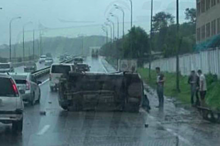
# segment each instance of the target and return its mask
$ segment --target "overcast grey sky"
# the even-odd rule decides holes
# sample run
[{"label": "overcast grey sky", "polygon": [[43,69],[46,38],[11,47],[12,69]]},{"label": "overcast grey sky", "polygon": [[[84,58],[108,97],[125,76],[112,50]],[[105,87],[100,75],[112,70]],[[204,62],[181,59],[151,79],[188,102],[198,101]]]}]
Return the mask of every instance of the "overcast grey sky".
[{"label": "overcast grey sky", "polygon": [[[9,24],[10,20],[14,17],[21,16],[22,19],[13,21],[12,28],[12,42],[15,43],[21,41],[22,35],[21,36],[22,27],[26,22],[32,21],[33,23],[26,26],[24,30],[29,31],[33,29],[39,30],[40,23],[45,28],[43,34],[45,36],[56,36],[75,37],[79,35],[105,35],[100,26],[105,23],[110,11],[117,15],[121,18],[122,16],[121,12],[114,9],[113,5],[116,3],[117,4],[124,8],[126,17],[126,30],[128,30],[130,26],[130,5],[129,0],[0,0],[0,5],[3,9],[0,12],[0,44],[8,44],[9,36]],[[133,7],[134,11],[133,16],[134,25],[143,27],[147,31],[149,31],[150,9],[150,0],[133,0]],[[165,11],[170,13],[175,16],[176,0],[154,0],[154,14],[161,11]],[[196,0],[180,0],[180,18],[182,23],[185,17],[184,12],[186,8],[190,8],[195,7]],[[26,35],[30,41],[31,38],[31,33],[27,31]],[[36,32],[36,37],[39,37],[39,32]]]}]

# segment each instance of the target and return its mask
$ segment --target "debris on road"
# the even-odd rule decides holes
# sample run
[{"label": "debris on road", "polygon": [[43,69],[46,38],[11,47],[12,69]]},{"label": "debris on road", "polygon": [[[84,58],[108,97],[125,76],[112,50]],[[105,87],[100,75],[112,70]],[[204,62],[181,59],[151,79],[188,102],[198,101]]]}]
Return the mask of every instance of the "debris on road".
[{"label": "debris on road", "polygon": [[149,126],[146,122],[145,124],[145,128],[148,128]]},{"label": "debris on road", "polygon": [[40,115],[46,115],[46,111],[40,111]]}]

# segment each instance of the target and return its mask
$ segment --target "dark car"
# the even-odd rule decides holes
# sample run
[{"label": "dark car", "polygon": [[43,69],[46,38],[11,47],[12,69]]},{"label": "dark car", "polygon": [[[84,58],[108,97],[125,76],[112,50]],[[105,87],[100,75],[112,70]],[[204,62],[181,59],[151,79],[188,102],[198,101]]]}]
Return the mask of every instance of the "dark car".
[{"label": "dark car", "polygon": [[37,67],[35,63],[30,63],[26,64],[24,68],[24,72],[33,72],[37,70]]},{"label": "dark car", "polygon": [[81,72],[91,71],[90,70],[90,66],[88,64],[84,64],[80,63],[79,64],[75,64],[76,68],[76,71]]},{"label": "dark car", "polygon": [[75,58],[74,61],[74,63],[83,63],[83,58],[79,57],[80,58]]}]

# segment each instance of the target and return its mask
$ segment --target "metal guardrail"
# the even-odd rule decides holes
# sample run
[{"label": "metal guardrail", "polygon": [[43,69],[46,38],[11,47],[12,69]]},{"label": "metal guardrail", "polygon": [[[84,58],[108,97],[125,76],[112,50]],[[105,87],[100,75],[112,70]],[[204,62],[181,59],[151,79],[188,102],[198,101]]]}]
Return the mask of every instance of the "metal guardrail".
[{"label": "metal guardrail", "polygon": [[[48,67],[32,72],[32,75],[36,78],[42,77],[43,76],[47,74],[49,74],[50,70],[50,67]],[[72,59],[66,61],[62,61],[59,63],[69,63],[73,61],[75,57],[72,58]]]}]

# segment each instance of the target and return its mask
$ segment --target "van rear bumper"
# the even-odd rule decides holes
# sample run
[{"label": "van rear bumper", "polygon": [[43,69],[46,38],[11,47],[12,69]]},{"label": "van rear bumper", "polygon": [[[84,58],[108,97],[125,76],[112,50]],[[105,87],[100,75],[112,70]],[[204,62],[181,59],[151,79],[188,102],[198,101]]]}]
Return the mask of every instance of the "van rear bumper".
[{"label": "van rear bumper", "polygon": [[18,121],[22,119],[23,118],[23,114],[21,113],[19,114],[14,111],[12,112],[2,112],[1,110],[0,115],[0,122],[3,123],[12,123],[14,121]]}]

